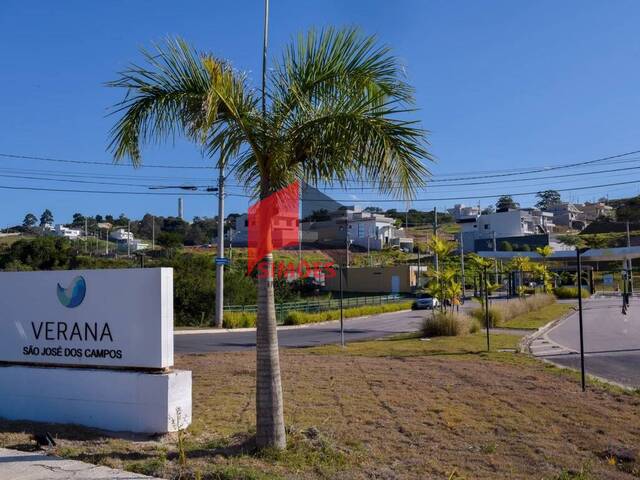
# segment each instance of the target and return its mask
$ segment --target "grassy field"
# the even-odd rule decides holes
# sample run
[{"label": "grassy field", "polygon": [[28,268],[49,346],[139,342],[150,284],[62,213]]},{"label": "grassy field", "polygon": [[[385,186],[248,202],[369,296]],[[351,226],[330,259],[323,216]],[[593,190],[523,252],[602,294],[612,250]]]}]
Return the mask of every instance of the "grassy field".
[{"label": "grassy field", "polygon": [[[44,427],[59,439],[55,453],[68,457],[170,478],[237,479],[297,478],[302,479],[427,479],[632,479],[640,475],[640,464],[621,461],[614,452],[638,448],[640,396],[595,384],[582,394],[575,376],[518,353],[495,351],[499,348],[514,348],[520,337],[513,335],[494,335],[491,339],[493,352],[487,353],[483,334],[425,341],[407,336],[381,341],[354,343],[343,349],[333,346],[283,351],[281,355],[289,445],[285,452],[252,453],[251,442],[254,422],[255,352],[177,356],[177,367],[193,370],[194,423],[185,434],[186,465],[180,467],[175,435],[135,439],[113,438],[88,429],[50,425]],[[0,446],[29,449],[31,433],[37,426],[28,423],[0,421]]]},{"label": "grassy field", "polygon": [[574,308],[573,304],[562,303],[555,303],[543,307],[539,310],[526,313],[505,321],[501,328],[528,329],[537,329],[556,319],[558,319],[570,313]]}]

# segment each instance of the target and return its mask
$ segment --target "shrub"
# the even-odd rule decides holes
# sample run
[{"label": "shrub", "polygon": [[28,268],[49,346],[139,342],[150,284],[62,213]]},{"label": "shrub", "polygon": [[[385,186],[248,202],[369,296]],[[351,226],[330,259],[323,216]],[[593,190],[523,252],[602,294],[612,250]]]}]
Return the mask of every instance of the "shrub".
[{"label": "shrub", "polygon": [[[503,324],[503,318],[501,309],[496,308],[496,306],[489,306],[489,321],[491,326],[494,327],[499,326]],[[485,311],[483,306],[475,308],[470,311],[470,315],[478,321],[480,325],[484,328],[486,327],[485,316]]]},{"label": "shrub", "polygon": [[434,312],[433,315],[429,314],[424,319],[421,330],[424,337],[453,336],[457,336],[466,335],[470,333],[475,333],[479,328],[478,321],[462,313],[448,312]]},{"label": "shrub", "polygon": [[[577,287],[562,286],[554,289],[554,293],[557,298],[562,299],[578,299],[578,291]],[[587,288],[585,286],[582,290],[582,298],[589,298],[590,294]]]},{"label": "shrub", "polygon": [[223,327],[228,329],[237,328],[248,328],[256,326],[256,320],[257,316],[255,312],[225,312],[223,316]]},{"label": "shrub", "polygon": [[[326,321],[340,319],[340,310],[328,310],[326,311],[310,313],[297,311],[292,311],[287,314],[284,323],[286,325],[296,325],[321,322]],[[411,307],[411,302],[398,302],[379,305],[372,305],[349,308],[343,310],[343,318],[349,318],[391,312],[408,309]]]},{"label": "shrub", "polygon": [[[503,301],[494,303],[489,309],[489,318],[491,327],[498,327],[507,323],[512,319],[520,315],[539,310],[548,305],[555,303],[556,299],[553,295],[545,294],[537,294],[531,296]],[[471,315],[478,320],[483,327],[486,327],[484,309],[482,307],[471,310]]]}]

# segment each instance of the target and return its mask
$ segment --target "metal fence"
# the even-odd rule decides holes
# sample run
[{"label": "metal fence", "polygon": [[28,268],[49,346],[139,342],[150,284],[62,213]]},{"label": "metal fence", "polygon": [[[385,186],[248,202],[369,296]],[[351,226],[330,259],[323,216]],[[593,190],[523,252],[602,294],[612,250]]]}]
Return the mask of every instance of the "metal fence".
[{"label": "metal fence", "polygon": [[[283,322],[288,313],[292,311],[309,312],[318,312],[328,310],[340,309],[340,298],[331,298],[333,299],[313,300],[309,300],[301,302],[276,303],[276,316],[278,322]],[[348,308],[372,305],[378,305],[402,301],[411,297],[400,294],[391,294],[389,295],[347,297],[343,298],[343,308]],[[257,311],[257,305],[224,305],[225,312],[244,312],[253,313]]]}]

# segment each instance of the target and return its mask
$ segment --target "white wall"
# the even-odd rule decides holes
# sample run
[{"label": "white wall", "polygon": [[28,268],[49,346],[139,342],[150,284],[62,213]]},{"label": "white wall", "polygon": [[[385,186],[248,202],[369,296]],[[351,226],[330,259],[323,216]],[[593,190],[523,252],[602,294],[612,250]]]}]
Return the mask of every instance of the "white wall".
[{"label": "white wall", "polygon": [[76,424],[114,431],[124,431],[148,433],[163,433],[177,430],[176,411],[181,410],[181,429],[191,424],[192,412],[191,387],[191,372],[178,370],[162,374],[94,369],[29,367],[25,366],[0,366],[0,417],[12,420],[24,420]]}]

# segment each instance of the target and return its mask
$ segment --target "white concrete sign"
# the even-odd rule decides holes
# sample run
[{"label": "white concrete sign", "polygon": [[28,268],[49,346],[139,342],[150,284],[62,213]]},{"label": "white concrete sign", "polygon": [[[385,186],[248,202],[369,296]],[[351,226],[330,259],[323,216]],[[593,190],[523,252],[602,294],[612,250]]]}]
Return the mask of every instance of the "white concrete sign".
[{"label": "white concrete sign", "polygon": [[119,269],[70,271],[0,272],[0,361],[36,364],[146,368],[166,368],[173,365],[173,272],[171,268]]},{"label": "white concrete sign", "polygon": [[124,431],[150,433],[164,433],[187,427],[191,422],[192,409],[191,390],[191,371],[175,370],[165,373],[149,373],[134,371],[119,371],[106,369],[37,367],[17,365],[0,365],[0,417],[8,419],[77,424],[115,431]]}]

